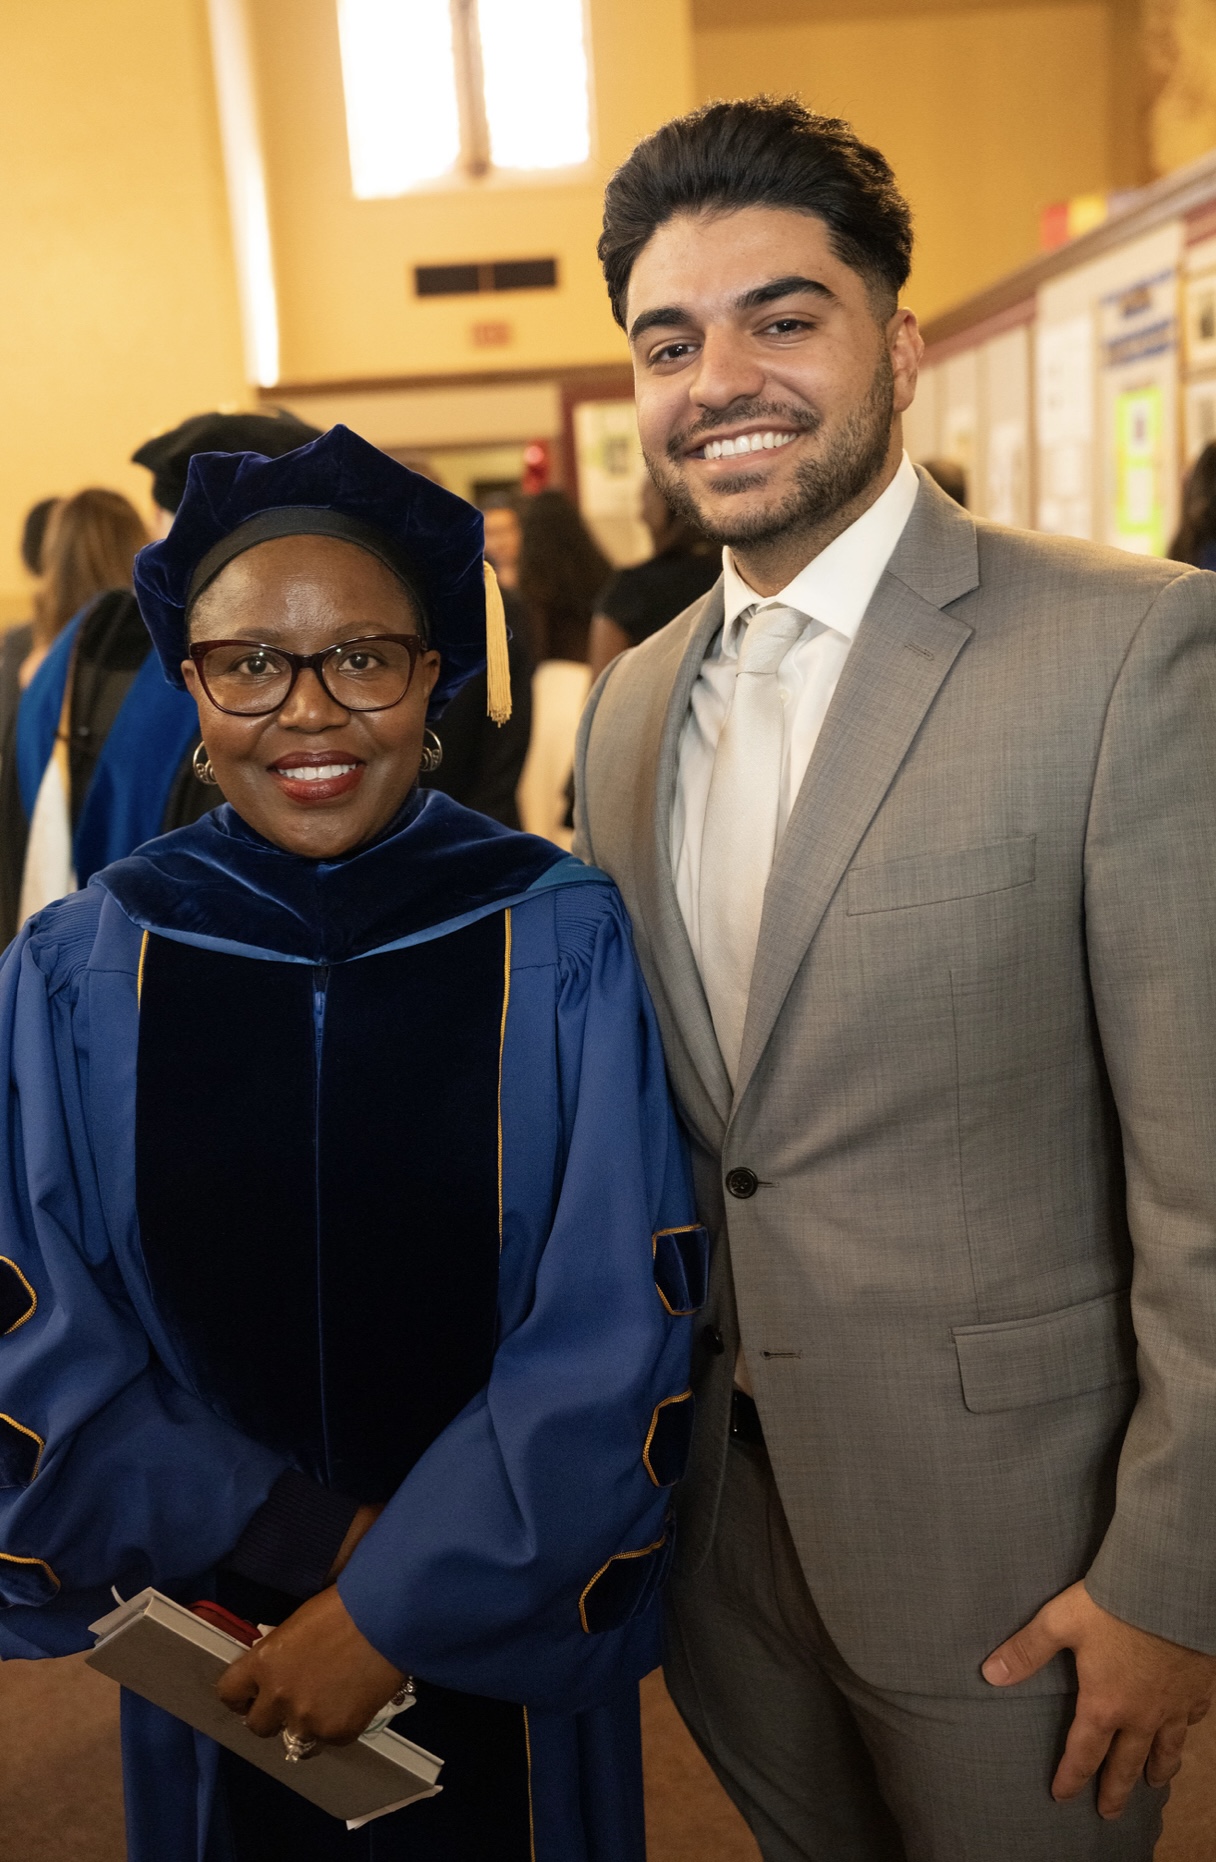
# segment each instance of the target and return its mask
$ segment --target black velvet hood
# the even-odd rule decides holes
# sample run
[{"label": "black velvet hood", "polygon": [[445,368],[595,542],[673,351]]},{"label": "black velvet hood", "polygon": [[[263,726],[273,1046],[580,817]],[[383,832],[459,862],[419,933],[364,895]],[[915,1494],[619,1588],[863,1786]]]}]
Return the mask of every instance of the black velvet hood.
[{"label": "black velvet hood", "polygon": [[132,920],[145,929],[259,957],[324,965],[338,964],[445,925],[472,920],[522,894],[559,863],[576,864],[551,842],[510,830],[458,804],[442,793],[416,789],[388,828],[376,840],[334,861],[307,860],[263,839],[226,804],[192,826],[157,839],[96,875],[91,883],[109,892]]}]

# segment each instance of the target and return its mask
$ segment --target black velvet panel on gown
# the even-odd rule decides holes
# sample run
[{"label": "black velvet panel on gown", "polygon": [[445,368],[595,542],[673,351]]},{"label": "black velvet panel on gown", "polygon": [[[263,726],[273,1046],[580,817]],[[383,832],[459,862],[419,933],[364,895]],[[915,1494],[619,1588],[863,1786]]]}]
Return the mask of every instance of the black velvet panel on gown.
[{"label": "black velvet panel on gown", "polygon": [[[154,1297],[202,1395],[244,1432],[289,1456],[306,1474],[362,1503],[389,1499],[423,1451],[487,1381],[494,1349],[499,1245],[498,1086],[504,999],[505,920],[497,913],[436,941],[327,968],[234,957],[151,935],[143,966],[137,1096],[137,1196],[143,1249]],[[442,1795],[352,1833],[238,1759],[222,1755],[222,1817],[239,1861],[527,1862],[531,1852],[525,1723],[521,1707],[438,1689],[419,1677],[419,1704],[400,1719],[399,1731],[445,1759]],[[298,1601],[222,1574],[219,1599],[254,1620],[280,1621]]]}]

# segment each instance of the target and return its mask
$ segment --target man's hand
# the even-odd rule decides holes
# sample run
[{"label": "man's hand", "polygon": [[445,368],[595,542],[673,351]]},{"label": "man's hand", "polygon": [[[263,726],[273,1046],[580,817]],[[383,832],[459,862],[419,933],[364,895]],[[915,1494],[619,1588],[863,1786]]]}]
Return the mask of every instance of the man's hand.
[{"label": "man's hand", "polygon": [[995,1686],[1011,1686],[1028,1679],[1064,1648],[1074,1652],[1079,1686],[1076,1711],[1051,1791],[1056,1800],[1073,1799],[1102,1765],[1098,1809],[1103,1818],[1119,1818],[1141,1773],[1154,1788],[1164,1786],[1179,1770],[1187,1728],[1205,1718],[1212,1701],[1216,1660],[1136,1628],[1098,1606],[1079,1581],[1047,1603],[1023,1629],[995,1650],[982,1667],[984,1678]]},{"label": "man's hand", "polygon": [[336,1588],[329,1587],[310,1600],[225,1671],[216,1685],[219,1696],[258,1736],[271,1737],[284,1728],[297,1735],[339,1745],[351,1743],[400,1688],[405,1677],[366,1641],[349,1615]]}]

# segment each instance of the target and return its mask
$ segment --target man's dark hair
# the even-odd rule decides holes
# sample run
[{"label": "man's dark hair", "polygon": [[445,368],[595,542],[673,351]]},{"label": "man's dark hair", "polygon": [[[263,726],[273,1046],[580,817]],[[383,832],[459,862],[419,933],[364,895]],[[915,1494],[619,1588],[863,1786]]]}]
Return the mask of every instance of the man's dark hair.
[{"label": "man's dark hair", "polygon": [[638,145],[608,183],[599,252],[616,321],[625,327],[624,303],[633,263],[656,230],[677,213],[733,210],[756,206],[808,212],[825,222],[835,256],[861,276],[888,315],[909,275],[912,246],[911,213],[881,152],[862,142],[846,121],[812,114],[797,98],[761,98],[713,103],[668,123]]}]

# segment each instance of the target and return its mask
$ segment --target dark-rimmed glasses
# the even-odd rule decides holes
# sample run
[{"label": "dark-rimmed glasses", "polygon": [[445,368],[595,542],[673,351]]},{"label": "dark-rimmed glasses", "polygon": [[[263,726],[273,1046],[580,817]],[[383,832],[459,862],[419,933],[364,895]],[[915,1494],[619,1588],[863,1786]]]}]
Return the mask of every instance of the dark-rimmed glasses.
[{"label": "dark-rimmed glasses", "polygon": [[417,634],[384,634],[349,639],[309,656],[246,640],[203,641],[189,646],[189,656],[197,668],[205,693],[215,708],[230,715],[253,717],[268,715],[284,706],[303,670],[312,669],[328,696],[348,711],[377,711],[391,708],[405,699],[419,658],[427,645]]}]

